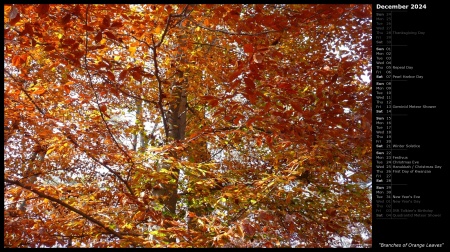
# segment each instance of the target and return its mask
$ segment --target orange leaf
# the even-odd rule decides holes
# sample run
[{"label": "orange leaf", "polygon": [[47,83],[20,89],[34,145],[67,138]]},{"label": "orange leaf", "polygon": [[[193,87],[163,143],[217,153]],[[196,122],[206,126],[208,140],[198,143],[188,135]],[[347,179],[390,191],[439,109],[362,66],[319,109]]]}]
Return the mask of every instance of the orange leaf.
[{"label": "orange leaf", "polygon": [[44,93],[47,91],[43,88],[40,88],[38,89],[33,92],[32,93],[32,94],[37,95],[39,95]]},{"label": "orange leaf", "polygon": [[19,56],[15,55],[15,57],[14,55],[11,61],[12,65],[18,67],[16,66],[20,66],[21,58]]},{"label": "orange leaf", "polygon": [[107,110],[107,106],[105,104],[101,104],[103,105],[100,105],[100,110],[101,112],[105,112]]},{"label": "orange leaf", "polygon": [[143,221],[145,218],[145,213],[141,211],[139,211],[133,216],[133,220],[138,221]]},{"label": "orange leaf", "polygon": [[70,87],[68,85],[64,85],[63,87],[65,92],[67,93],[65,94],[70,94]]},{"label": "orange leaf", "polygon": [[261,147],[262,143],[262,141],[261,137],[257,137],[259,138],[256,138],[256,142],[258,147]]}]

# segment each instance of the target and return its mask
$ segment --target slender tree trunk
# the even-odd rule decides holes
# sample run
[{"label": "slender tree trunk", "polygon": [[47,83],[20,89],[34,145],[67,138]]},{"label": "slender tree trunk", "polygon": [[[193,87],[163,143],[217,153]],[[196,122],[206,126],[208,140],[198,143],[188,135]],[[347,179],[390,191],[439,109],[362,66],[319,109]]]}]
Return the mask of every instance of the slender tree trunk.
[{"label": "slender tree trunk", "polygon": [[[172,86],[172,91],[171,96],[176,98],[170,105],[167,118],[168,128],[169,133],[168,134],[169,139],[176,142],[184,140],[186,127],[186,111],[187,107],[186,86],[187,81],[183,79],[183,72],[178,70],[178,80],[173,81]],[[156,194],[164,197],[163,202],[170,214],[176,214],[176,207],[178,199],[177,191],[178,189],[179,169],[175,168],[170,164],[165,164],[160,168],[164,168],[172,172],[175,183],[166,183],[161,190],[157,190]],[[180,158],[174,151],[170,154],[175,160]]]},{"label": "slender tree trunk", "polygon": [[[181,69],[177,68],[175,77],[170,86],[170,96],[172,99],[167,111],[164,111],[167,125],[166,140],[166,144],[179,142],[185,139],[186,127],[187,98],[186,91],[187,80],[186,77]],[[161,188],[153,190],[154,195],[157,196],[165,208],[166,217],[170,220],[170,216],[176,215],[177,203],[179,199],[178,195],[179,169],[173,166],[171,162],[166,162],[158,167],[158,171],[165,169],[171,172],[170,182],[168,181],[161,186]],[[185,63],[185,61],[182,49],[181,49],[185,43],[186,36],[179,36],[178,42],[173,46],[179,48],[177,55],[174,56],[177,63],[175,65],[179,66]],[[176,160],[182,158],[174,151],[170,152],[170,156]],[[169,221],[163,224],[163,228],[169,228],[172,226]],[[169,238],[168,242],[176,242],[175,238]]]}]

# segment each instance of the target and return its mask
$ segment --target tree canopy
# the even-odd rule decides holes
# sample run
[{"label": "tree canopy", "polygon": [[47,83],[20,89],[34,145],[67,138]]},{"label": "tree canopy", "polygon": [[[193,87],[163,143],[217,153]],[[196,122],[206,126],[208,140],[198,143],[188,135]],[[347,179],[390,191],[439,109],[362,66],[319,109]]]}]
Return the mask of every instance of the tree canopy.
[{"label": "tree canopy", "polygon": [[27,5],[7,4],[4,8],[4,247],[317,247],[370,246],[372,229],[371,185],[372,163],[372,91],[371,78],[372,38],[371,5],[238,4],[174,5],[31,4]]}]

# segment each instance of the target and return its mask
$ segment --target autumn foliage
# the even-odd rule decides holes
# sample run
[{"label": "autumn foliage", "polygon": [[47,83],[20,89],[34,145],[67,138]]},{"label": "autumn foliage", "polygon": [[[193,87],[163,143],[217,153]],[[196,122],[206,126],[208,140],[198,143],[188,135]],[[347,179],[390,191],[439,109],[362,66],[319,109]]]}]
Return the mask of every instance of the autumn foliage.
[{"label": "autumn foliage", "polygon": [[113,5],[83,5],[8,4],[4,9],[4,247],[317,247],[370,246],[372,228],[371,185],[372,106],[371,85],[371,5]]}]

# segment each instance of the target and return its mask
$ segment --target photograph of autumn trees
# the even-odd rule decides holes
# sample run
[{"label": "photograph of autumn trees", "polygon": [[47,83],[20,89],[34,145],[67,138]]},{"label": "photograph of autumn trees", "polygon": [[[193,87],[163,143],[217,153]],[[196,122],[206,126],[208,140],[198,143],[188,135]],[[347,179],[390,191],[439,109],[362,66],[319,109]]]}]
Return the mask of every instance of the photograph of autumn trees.
[{"label": "photograph of autumn trees", "polygon": [[372,233],[372,72],[372,5],[236,4],[153,4],[143,5],[121,4],[4,4],[4,248],[99,247],[113,248],[168,247],[194,248],[205,247],[371,247]]}]

